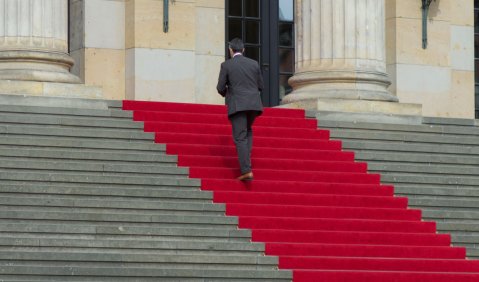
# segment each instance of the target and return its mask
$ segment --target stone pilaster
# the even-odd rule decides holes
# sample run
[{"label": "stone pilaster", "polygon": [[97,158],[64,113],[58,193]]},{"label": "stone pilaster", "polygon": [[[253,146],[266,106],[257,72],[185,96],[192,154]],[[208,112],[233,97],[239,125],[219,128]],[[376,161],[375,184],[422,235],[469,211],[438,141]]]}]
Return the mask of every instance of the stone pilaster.
[{"label": "stone pilaster", "polygon": [[0,80],[35,81],[46,82],[79,83],[80,79],[68,71],[74,62],[68,53],[68,0],[0,0]]},{"label": "stone pilaster", "polygon": [[385,0],[296,0],[296,68],[295,75],[289,81],[295,91],[283,99],[283,104],[297,103],[304,108],[316,108],[319,101],[326,101],[335,100],[335,105],[339,101],[365,100],[379,102],[397,102],[398,98],[386,90],[390,84],[390,80],[386,72],[385,45]]}]

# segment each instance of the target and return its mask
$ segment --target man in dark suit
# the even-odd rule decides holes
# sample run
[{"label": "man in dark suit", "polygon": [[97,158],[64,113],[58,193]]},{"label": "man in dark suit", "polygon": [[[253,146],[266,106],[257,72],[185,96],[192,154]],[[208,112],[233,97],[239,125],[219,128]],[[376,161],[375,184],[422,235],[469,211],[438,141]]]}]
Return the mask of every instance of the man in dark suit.
[{"label": "man in dark suit", "polygon": [[233,136],[237,151],[241,171],[241,175],[236,179],[241,180],[253,180],[253,175],[251,165],[251,153],[253,137],[252,126],[256,117],[262,114],[263,108],[259,91],[263,90],[263,80],[260,68],[258,62],[243,56],[244,49],[244,45],[240,38],[234,38],[229,44],[230,59],[222,63],[217,86],[218,93],[225,97],[225,101],[228,109],[228,117],[232,126]]}]

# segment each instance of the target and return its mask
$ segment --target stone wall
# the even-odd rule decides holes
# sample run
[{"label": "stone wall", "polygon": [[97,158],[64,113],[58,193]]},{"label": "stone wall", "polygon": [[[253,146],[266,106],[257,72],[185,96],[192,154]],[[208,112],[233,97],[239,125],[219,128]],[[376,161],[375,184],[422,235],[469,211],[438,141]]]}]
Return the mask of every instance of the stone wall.
[{"label": "stone wall", "polygon": [[169,14],[169,32],[163,33],[163,1],[153,0],[71,0],[71,53],[77,62],[73,72],[82,78],[86,85],[102,85],[107,99],[127,99],[205,103],[223,103],[223,99],[217,94],[215,89],[220,63],[224,61],[224,0],[180,0],[170,1]]},{"label": "stone wall", "polygon": [[437,0],[431,4],[428,20],[428,49],[422,49],[422,26],[421,1],[415,0],[386,0],[387,54],[387,68],[393,83],[389,90],[396,94],[401,103],[414,103],[423,104],[423,116],[465,118],[474,118],[474,29],[473,0]]},{"label": "stone wall", "polygon": [[72,70],[72,72],[79,76],[86,85],[99,86],[103,87],[104,98],[109,99],[125,99],[125,0],[70,0],[70,52],[76,63]]}]

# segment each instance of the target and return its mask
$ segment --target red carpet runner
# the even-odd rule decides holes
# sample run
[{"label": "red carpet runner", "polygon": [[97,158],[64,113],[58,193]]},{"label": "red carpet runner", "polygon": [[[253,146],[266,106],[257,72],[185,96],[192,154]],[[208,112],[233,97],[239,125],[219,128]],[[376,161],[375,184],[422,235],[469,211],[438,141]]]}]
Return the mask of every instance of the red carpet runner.
[{"label": "red carpet runner", "polygon": [[329,131],[318,130],[316,120],[304,118],[304,110],[278,109],[267,108],[255,124],[252,162],[255,180],[250,183],[243,183],[234,179],[239,175],[239,168],[225,106],[152,102],[124,101],[123,109],[134,111],[134,120],[144,122],[145,132],[155,132],[155,142],[167,144],[167,153],[178,155],[178,166],[190,167],[190,177],[201,179],[202,189],[214,191],[214,202],[226,204],[226,215],[239,217],[239,227],[252,229],[252,241],[265,243],[267,255],[279,256],[279,269],[293,269],[294,282],[305,281],[409,281],[459,282],[479,281],[479,261],[465,260],[465,248],[450,247],[450,235],[437,234],[435,223],[421,221],[421,210],[407,209],[407,198],[394,196],[392,186],[380,185],[380,175],[367,173],[367,164],[355,162],[353,153],[342,151],[340,141],[329,140]]}]

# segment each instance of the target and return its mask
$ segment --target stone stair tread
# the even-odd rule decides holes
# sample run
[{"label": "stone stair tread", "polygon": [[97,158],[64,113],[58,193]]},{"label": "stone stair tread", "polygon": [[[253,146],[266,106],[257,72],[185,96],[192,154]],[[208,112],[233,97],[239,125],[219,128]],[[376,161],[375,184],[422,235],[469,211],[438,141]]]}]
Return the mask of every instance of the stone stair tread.
[{"label": "stone stair tread", "polygon": [[0,134],[4,134],[8,136],[16,136],[20,135],[31,136],[40,136],[85,137],[96,139],[100,138],[111,139],[151,140],[152,142],[154,139],[154,134],[150,133],[145,133],[136,129],[120,129],[116,130],[110,129],[103,129],[81,128],[73,126],[64,126],[60,127],[52,126],[48,126],[40,125],[42,126],[22,125],[0,125]]},{"label": "stone stair tread", "polygon": [[21,182],[17,183],[0,180],[0,193],[38,194],[81,195],[106,195],[122,197],[154,197],[161,197],[170,193],[183,195],[183,192],[199,193],[202,195],[211,195],[212,192],[208,191],[203,191],[199,192],[199,187],[191,186],[178,187],[158,186],[151,187],[119,185],[120,186],[108,185],[92,185],[77,183],[67,184],[69,183],[52,183],[48,184],[42,183],[27,183]]},{"label": "stone stair tread", "polygon": [[467,176],[455,177],[436,175],[420,175],[409,173],[397,173],[399,172],[391,173],[387,173],[383,172],[381,175],[381,181],[384,183],[389,183],[393,184],[400,183],[435,184],[458,185],[473,186],[477,186],[477,183],[479,183],[479,176],[474,177],[472,176]]},{"label": "stone stair tread", "polygon": [[3,184],[0,181],[0,195],[4,195],[13,196],[22,194],[35,195],[63,195],[73,197],[77,196],[86,198],[90,197],[105,196],[111,197],[113,199],[120,199],[124,198],[133,199],[148,198],[155,199],[153,198],[201,199],[211,200],[213,195],[211,191],[201,191],[198,189],[193,190],[189,189],[181,189],[170,187],[164,189],[152,188],[130,188],[108,187],[91,187],[69,186],[53,186],[45,185],[23,184]]},{"label": "stone stair tread", "polygon": [[456,165],[432,164],[425,165],[421,164],[408,163],[404,162],[386,162],[368,161],[368,167],[370,171],[377,171],[389,173],[399,172],[402,173],[429,174],[436,174],[456,176],[471,175],[479,175],[479,166]]},{"label": "stone stair tread", "polygon": [[62,136],[40,136],[42,137],[34,136],[3,136],[0,139],[0,145],[28,146],[30,148],[78,148],[97,149],[118,150],[122,150],[123,152],[134,151],[139,151],[137,150],[148,152],[152,151],[161,152],[165,151],[166,146],[162,144],[155,144],[150,140],[146,141],[138,140],[117,140],[93,138],[70,137]]},{"label": "stone stair tread", "polygon": [[224,210],[224,206],[220,204],[215,204],[211,201],[206,199],[202,202],[188,201],[188,199],[154,199],[150,200],[144,199],[139,200],[127,199],[122,199],[114,200],[107,197],[90,197],[90,199],[84,199],[76,197],[54,195],[46,197],[39,195],[28,195],[20,197],[18,195],[4,196],[0,194],[0,206],[13,206],[40,207],[79,208],[121,209],[128,210],[128,209],[135,210],[149,211],[164,210],[185,210],[220,211]]},{"label": "stone stair tread", "polygon": [[53,182],[93,183],[102,184],[121,184],[130,185],[134,184],[139,185],[146,185],[150,186],[163,185],[169,186],[173,185],[178,186],[199,186],[199,180],[195,179],[188,179],[183,175],[180,177],[169,177],[163,176],[155,177],[151,176],[147,178],[140,176],[120,176],[119,174],[105,173],[99,173],[95,174],[89,173],[48,173],[29,170],[17,172],[14,170],[10,170],[0,169],[0,180],[32,181]]},{"label": "stone stair tread", "polygon": [[32,149],[24,146],[8,146],[0,145],[0,157],[5,158],[15,158],[18,160],[70,160],[74,161],[78,160],[101,161],[106,161],[110,163],[121,164],[139,164],[160,163],[164,164],[169,163],[176,165],[177,157],[173,155],[167,155],[163,152],[150,152],[129,150],[128,152],[119,152],[118,150],[96,149],[83,149],[49,148],[36,148]]},{"label": "stone stair tread", "polygon": [[55,160],[32,159],[24,158],[14,158],[0,157],[0,169],[28,169],[41,170],[64,171],[100,172],[122,173],[157,174],[179,174],[188,175],[188,169],[183,167],[178,167],[175,165],[163,165],[162,163],[148,164],[121,164],[98,160]]},{"label": "stone stair tread", "polygon": [[69,224],[39,224],[33,225],[30,223],[0,223],[0,230],[5,233],[40,233],[71,234],[112,235],[119,236],[126,235],[149,236],[161,236],[173,238],[181,237],[201,239],[224,238],[228,240],[239,239],[245,239],[249,241],[250,235],[250,231],[231,228],[225,228],[221,229],[215,228],[206,228],[170,227],[172,228],[124,226],[122,225],[113,226]]},{"label": "stone stair tread", "polygon": [[0,250],[0,260],[5,261],[64,261],[73,262],[77,261],[86,262],[125,262],[154,263],[152,262],[172,264],[180,263],[188,263],[201,265],[210,264],[238,264],[269,265],[277,264],[278,257],[259,255],[254,256],[250,255],[239,255],[219,254],[214,256],[200,255],[191,255],[171,254],[166,256],[148,253],[139,252],[124,254],[100,252],[96,252],[87,249],[81,252],[69,250],[59,251],[44,250],[40,247],[24,248],[13,247],[9,249]]},{"label": "stone stair tread", "polygon": [[435,186],[431,187],[426,187],[422,186],[418,187],[417,186],[411,187],[399,185],[395,185],[395,190],[396,194],[413,195],[416,197],[427,197],[424,195],[439,197],[443,196],[445,197],[470,199],[474,199],[475,197],[479,197],[479,190],[474,188],[465,188],[461,189],[455,188],[439,187]]},{"label": "stone stair tread", "polygon": [[365,139],[359,140],[345,138],[341,138],[342,142],[344,148],[357,151],[359,153],[365,154],[367,152],[373,152],[376,154],[369,154],[373,156],[377,154],[381,157],[381,153],[386,156],[394,153],[399,156],[405,154],[408,156],[413,156],[417,155],[426,157],[431,154],[430,159],[442,157],[442,159],[453,158],[458,158],[454,155],[465,155],[473,157],[475,161],[479,156],[479,150],[478,146],[466,145],[442,144],[427,144],[411,142],[405,142],[383,141],[379,140],[373,141]]},{"label": "stone stair tread", "polygon": [[205,224],[209,224],[213,227],[216,225],[236,225],[237,221],[236,217],[225,217],[221,212],[216,215],[209,213],[204,213],[200,209],[197,214],[191,214],[187,215],[176,214],[172,211],[158,213],[142,211],[138,213],[130,213],[122,211],[110,212],[107,210],[95,211],[83,211],[80,209],[76,209],[61,211],[52,211],[47,208],[30,208],[20,209],[13,207],[1,207],[1,212],[0,217],[4,223],[27,222],[36,223],[46,221],[71,221],[80,224],[79,221],[90,224],[107,224],[116,226],[119,224],[127,225],[148,226],[174,224],[186,224],[190,225],[194,224],[198,225]]},{"label": "stone stair tread", "polygon": [[222,270],[224,271],[193,268],[178,269],[162,268],[128,267],[123,268],[93,267],[78,267],[72,266],[64,267],[52,265],[46,266],[40,266],[26,263],[24,264],[17,263],[13,264],[0,263],[2,270],[2,274],[40,275],[57,276],[64,276],[71,277],[71,273],[75,273],[76,276],[101,277],[109,277],[126,276],[133,280],[136,277],[142,277],[153,278],[157,277],[166,278],[193,278],[198,279],[198,278],[217,279],[221,280],[230,278],[235,279],[256,279],[264,281],[264,279],[284,279],[284,281],[291,281],[292,275],[290,271],[272,270]]},{"label": "stone stair tread", "polygon": [[[110,117],[111,115],[112,109],[104,108],[99,109],[87,108],[63,107],[56,107],[25,105],[10,105],[0,104],[0,113],[3,114],[11,113],[16,114],[26,114],[24,113],[33,114],[60,115],[69,116],[77,116],[100,117]],[[127,116],[132,116],[132,113],[124,112],[130,114]]]},{"label": "stone stair tread", "polygon": [[418,125],[398,124],[376,123],[359,122],[335,121],[320,120],[317,125],[321,128],[332,128],[346,131],[350,129],[360,130],[388,132],[400,132],[416,134],[450,134],[473,135],[479,135],[479,128],[459,126],[454,126],[443,124],[426,124]]},{"label": "stone stair tread", "polygon": [[381,132],[350,129],[351,130],[338,131],[331,132],[331,138],[336,139],[357,139],[380,140],[386,141],[407,142],[434,144],[438,143],[445,144],[456,144],[477,146],[479,143],[477,136],[460,136],[451,135],[451,136],[440,134],[422,134],[398,132],[387,132],[383,131]]},{"label": "stone stair tread", "polygon": [[131,120],[126,118],[117,118],[108,116],[104,117],[89,116],[73,117],[70,115],[57,115],[35,114],[26,113],[22,112],[17,114],[5,113],[1,111],[1,105],[0,107],[0,125],[5,125],[14,123],[24,125],[28,124],[32,125],[55,126],[77,126],[81,128],[87,127],[96,128],[113,128],[136,129],[143,129],[143,124]]},{"label": "stone stair tread", "polygon": [[166,240],[143,239],[139,240],[135,239],[101,238],[92,239],[90,235],[78,236],[70,236],[50,234],[46,236],[42,236],[34,234],[29,236],[23,235],[7,236],[1,233],[0,238],[0,250],[4,250],[13,247],[21,248],[22,247],[40,247],[44,249],[53,250],[61,249],[75,250],[94,249],[98,251],[114,253],[123,252],[128,252],[159,253],[159,252],[168,253],[185,254],[202,251],[206,253],[220,252],[224,251],[231,252],[239,252],[243,251],[264,253],[264,244],[260,243],[245,242],[199,241],[173,240]]}]

